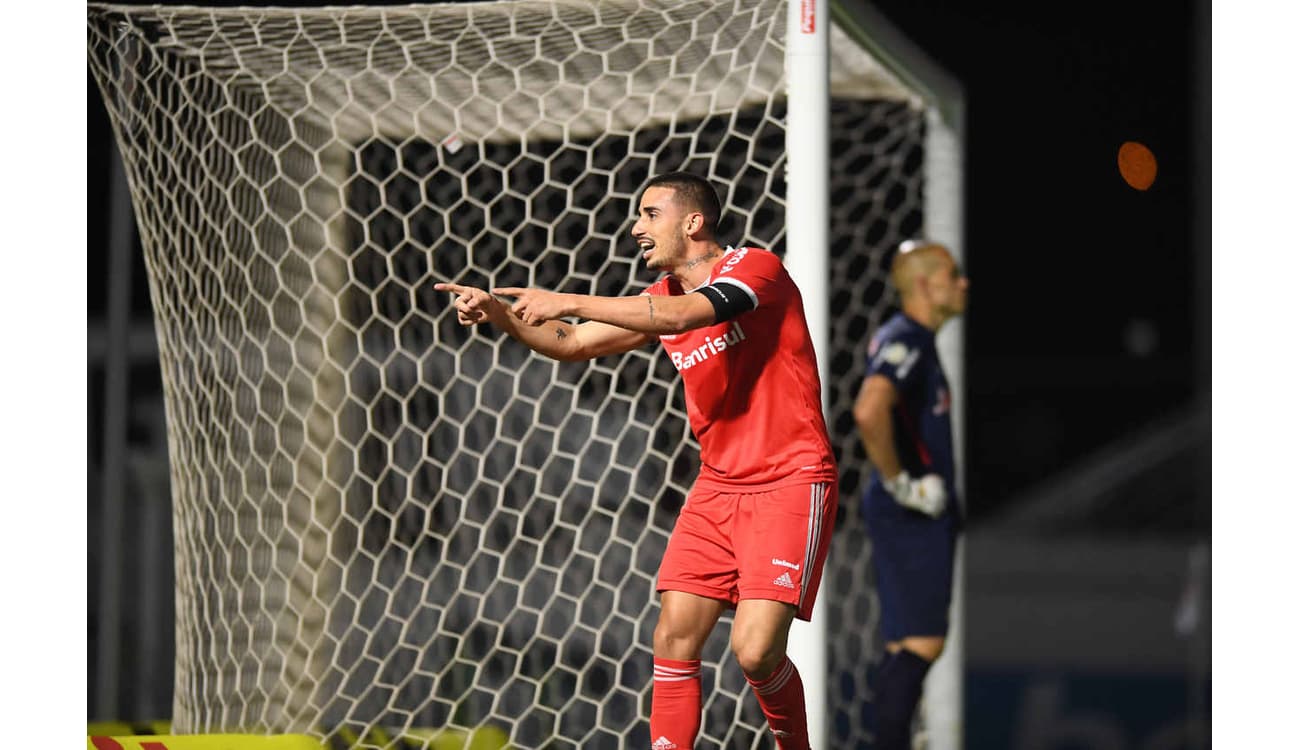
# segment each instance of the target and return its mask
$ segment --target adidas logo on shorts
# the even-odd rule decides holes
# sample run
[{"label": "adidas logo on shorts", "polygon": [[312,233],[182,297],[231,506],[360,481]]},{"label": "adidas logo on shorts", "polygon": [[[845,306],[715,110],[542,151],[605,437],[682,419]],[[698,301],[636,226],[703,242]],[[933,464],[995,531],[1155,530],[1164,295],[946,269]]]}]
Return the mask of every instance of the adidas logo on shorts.
[{"label": "adidas logo on shorts", "polygon": [[773,581],[773,584],[779,586],[791,589],[795,588],[791,578],[788,572],[785,572]]},{"label": "adidas logo on shorts", "polygon": [[674,750],[679,747],[677,744],[669,740],[666,737],[662,736],[653,742],[652,746],[652,750]]}]

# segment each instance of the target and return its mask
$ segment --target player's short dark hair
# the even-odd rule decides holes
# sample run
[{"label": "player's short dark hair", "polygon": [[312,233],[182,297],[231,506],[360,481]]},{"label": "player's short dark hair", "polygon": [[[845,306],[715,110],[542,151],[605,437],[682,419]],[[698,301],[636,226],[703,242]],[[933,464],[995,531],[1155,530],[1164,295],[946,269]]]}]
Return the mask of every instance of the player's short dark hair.
[{"label": "player's short dark hair", "polygon": [[652,187],[663,187],[673,189],[678,200],[682,201],[689,209],[699,211],[704,218],[704,229],[710,237],[715,236],[721,214],[721,203],[716,191],[708,181],[691,173],[676,171],[655,176],[647,182],[643,191]]}]

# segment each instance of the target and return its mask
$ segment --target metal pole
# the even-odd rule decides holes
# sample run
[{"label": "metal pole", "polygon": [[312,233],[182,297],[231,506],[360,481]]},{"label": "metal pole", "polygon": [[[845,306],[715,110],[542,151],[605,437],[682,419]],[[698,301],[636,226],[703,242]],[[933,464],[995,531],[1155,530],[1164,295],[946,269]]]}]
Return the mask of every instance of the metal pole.
[{"label": "metal pole", "polygon": [[[964,179],[963,148],[961,129],[964,116],[960,103],[949,103],[951,122],[946,121],[934,107],[928,111],[927,122],[924,213],[926,237],[946,244],[960,264],[965,260],[963,187]],[[923,704],[928,746],[931,750],[959,750],[964,746],[963,687],[965,655],[965,545],[960,539],[956,549],[949,631],[944,650],[927,677]],[[953,403],[951,410],[959,492],[964,495],[966,486],[964,461],[965,431],[964,409],[966,401],[963,322],[960,318],[947,324],[939,333],[937,345],[942,363],[948,377]]]},{"label": "metal pole", "polygon": [[[790,0],[788,7],[787,44],[787,128],[786,265],[801,293],[823,385],[829,382],[829,231],[829,25],[831,21],[827,0]],[[789,656],[796,665],[805,684],[810,746],[825,747],[828,728],[827,693],[827,643],[823,595],[818,597],[810,623],[796,621],[790,636]],[[823,410],[829,393],[823,387]]]},{"label": "metal pole", "polygon": [[110,165],[109,252],[106,342],[104,359],[105,379],[103,398],[103,470],[101,480],[101,526],[98,537],[100,564],[95,715],[103,720],[118,719],[121,630],[121,586],[123,571],[123,493],[125,474],[129,384],[129,351],[128,342],[131,296],[131,254],[134,225],[124,167],[116,146],[111,148]]}]

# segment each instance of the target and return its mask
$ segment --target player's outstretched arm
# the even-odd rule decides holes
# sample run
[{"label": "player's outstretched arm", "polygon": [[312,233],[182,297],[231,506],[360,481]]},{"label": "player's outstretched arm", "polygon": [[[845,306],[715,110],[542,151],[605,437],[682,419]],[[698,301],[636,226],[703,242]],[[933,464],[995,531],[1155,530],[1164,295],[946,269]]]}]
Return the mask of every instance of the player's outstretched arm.
[{"label": "player's outstretched arm", "polygon": [[577,361],[626,352],[644,345],[650,341],[650,337],[642,333],[595,321],[573,324],[560,320],[532,323],[527,323],[511,311],[508,303],[481,289],[450,283],[437,283],[435,289],[454,294],[458,320],[464,326],[490,323],[535,351],[551,358],[564,361]]},{"label": "player's outstretched arm", "polygon": [[718,321],[718,314],[712,302],[702,294],[696,293],[681,295],[641,295],[630,297],[609,297],[559,293],[536,289],[508,287],[495,289],[493,293],[517,298],[510,310],[522,321],[530,325],[535,325],[565,317],[578,317],[649,335],[675,334],[712,324]]}]

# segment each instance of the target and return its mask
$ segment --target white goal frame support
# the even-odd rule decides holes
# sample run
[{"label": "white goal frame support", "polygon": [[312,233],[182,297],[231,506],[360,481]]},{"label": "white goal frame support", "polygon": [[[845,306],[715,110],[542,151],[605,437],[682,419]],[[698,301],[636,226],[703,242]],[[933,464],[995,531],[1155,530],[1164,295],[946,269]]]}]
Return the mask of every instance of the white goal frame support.
[{"label": "white goal frame support", "polygon": [[[784,263],[802,292],[805,314],[817,357],[822,384],[829,382],[829,295],[825,292],[829,278],[830,226],[829,201],[829,26],[828,0],[789,0],[787,20],[787,201],[787,251]],[[789,640],[789,655],[810,690],[805,690],[810,746],[825,747],[828,721],[826,689],[816,689],[828,683],[825,595],[819,595],[810,622],[795,621]],[[823,410],[827,405],[828,392],[823,388]]]}]

